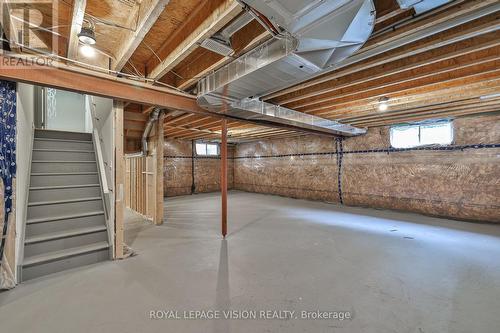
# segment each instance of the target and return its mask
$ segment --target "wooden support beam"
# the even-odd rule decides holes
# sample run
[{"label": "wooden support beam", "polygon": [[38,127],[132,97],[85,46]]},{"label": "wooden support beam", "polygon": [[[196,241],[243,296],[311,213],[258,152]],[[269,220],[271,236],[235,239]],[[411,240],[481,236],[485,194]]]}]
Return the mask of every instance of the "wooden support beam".
[{"label": "wooden support beam", "polygon": [[45,60],[52,66],[34,66],[36,59],[30,56],[8,57],[0,54],[0,61],[2,68],[0,72],[0,78],[3,79],[50,87],[127,101],[148,105],[152,105],[206,115],[213,115],[197,105],[195,96],[190,95],[167,88],[154,86],[144,83],[120,78],[110,75]]},{"label": "wooden support beam", "polygon": [[114,228],[115,232],[114,239],[115,242],[114,247],[115,251],[114,256],[115,259],[120,259],[124,257],[124,223],[125,195],[124,191],[125,189],[125,176],[126,171],[125,168],[124,147],[123,124],[123,103],[119,101],[114,101],[114,139],[115,151],[114,155],[115,177],[115,224]]},{"label": "wooden support beam", "polygon": [[225,238],[227,234],[227,120],[223,118],[221,128],[222,135],[221,136],[221,147],[220,145],[221,153],[221,178],[220,182],[221,188],[221,194],[222,202],[221,209],[222,207],[221,216],[221,230],[223,238]]},{"label": "wooden support beam", "polygon": [[125,65],[133,54],[153,25],[157,20],[164,10],[166,5],[171,1],[169,0],[147,0],[140,3],[140,8],[138,22],[134,31],[129,31],[124,39],[120,42],[121,48],[116,53],[116,60],[112,65],[112,70],[120,71]]},{"label": "wooden support beam", "polygon": [[158,80],[190,54],[202,41],[215,33],[223,27],[239,14],[242,10],[241,6],[234,0],[209,0],[202,3],[164,43],[157,53],[163,59],[160,64],[155,56],[150,59],[146,66],[149,74],[148,77]]},{"label": "wooden support beam", "polygon": [[164,133],[163,124],[165,115],[162,111],[156,125],[155,142],[156,145],[155,150],[156,165],[155,176],[156,183],[155,186],[156,193],[155,198],[156,201],[155,206],[155,224],[159,225],[163,224],[164,220],[164,205],[163,200],[164,192],[163,188],[164,184],[164,177],[163,173],[164,165]]},{"label": "wooden support beam", "polygon": [[79,41],[78,36],[82,27],[86,6],[86,0],[73,0],[73,9],[72,14],[71,27],[69,37],[67,53],[67,58],[72,59],[77,59]]}]

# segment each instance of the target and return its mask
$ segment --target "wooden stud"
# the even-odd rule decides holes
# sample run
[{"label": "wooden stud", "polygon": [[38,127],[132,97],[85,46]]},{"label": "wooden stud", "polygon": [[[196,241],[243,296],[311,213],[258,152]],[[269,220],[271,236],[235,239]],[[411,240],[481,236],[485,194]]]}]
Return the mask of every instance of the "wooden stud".
[{"label": "wooden stud", "polygon": [[156,182],[155,186],[156,192],[155,198],[156,202],[155,219],[155,224],[158,225],[163,224],[164,220],[164,188],[163,190],[164,182],[164,132],[163,125],[165,116],[164,113],[161,113],[156,127],[156,167],[155,174]]},{"label": "wooden stud", "polygon": [[125,164],[123,147],[124,143],[123,128],[123,103],[116,100],[114,110],[115,156],[114,167],[115,165],[115,187],[114,185],[115,193],[115,253],[114,255],[116,259],[120,259],[124,257],[124,218],[125,200],[124,196],[125,176]]}]

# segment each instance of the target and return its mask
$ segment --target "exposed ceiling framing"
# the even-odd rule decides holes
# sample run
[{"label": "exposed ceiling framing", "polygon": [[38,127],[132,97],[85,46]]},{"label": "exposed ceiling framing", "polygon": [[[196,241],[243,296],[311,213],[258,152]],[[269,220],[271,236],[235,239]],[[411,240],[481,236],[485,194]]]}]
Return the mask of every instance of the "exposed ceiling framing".
[{"label": "exposed ceiling framing", "polygon": [[[441,117],[455,117],[500,110],[500,100],[496,98],[484,99],[479,97],[500,92],[500,14],[498,0],[457,0],[419,16],[412,10],[401,9],[396,0],[375,0],[377,15],[374,32],[366,44],[344,65],[313,79],[265,96],[266,101],[304,112],[362,127],[371,127]],[[254,20],[230,37],[235,53],[227,58],[198,46],[201,42],[223,28],[243,11],[235,0],[144,0],[126,4],[118,0],[76,0],[60,4],[60,23],[73,20],[70,29],[60,29],[68,58],[86,61],[77,53],[78,42],[76,36],[84,16],[96,20],[99,58],[87,61],[92,64],[156,80],[156,85],[137,83],[131,85],[152,93],[146,97],[127,88],[128,96],[116,91],[112,91],[129,102],[125,108],[125,133],[132,140],[139,138],[153,104],[161,98],[151,92],[163,91],[174,92],[158,85],[168,85],[190,92],[199,79],[270,38],[270,34]],[[165,136],[182,139],[218,139],[220,135],[220,116],[212,116],[199,109],[191,95],[188,103],[175,109],[180,110],[165,117]],[[269,137],[286,137],[299,134],[288,128],[272,128],[262,125],[230,120],[228,124],[228,137],[232,140],[250,140]],[[380,98],[389,98],[389,109],[383,112],[377,109]],[[78,89],[61,77],[57,83],[69,89]],[[484,12],[489,12],[465,23],[464,18]],[[131,80],[115,79],[121,84]],[[460,22],[452,26],[448,22]]]}]

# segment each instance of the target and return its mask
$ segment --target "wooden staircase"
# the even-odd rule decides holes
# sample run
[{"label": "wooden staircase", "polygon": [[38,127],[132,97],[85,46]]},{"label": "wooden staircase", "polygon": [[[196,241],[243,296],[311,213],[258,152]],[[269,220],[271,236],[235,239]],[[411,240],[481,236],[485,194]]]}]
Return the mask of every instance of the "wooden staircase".
[{"label": "wooden staircase", "polygon": [[24,249],[24,259],[21,272],[23,281],[72,268],[99,262],[110,259],[108,234],[102,195],[93,143],[91,134],[36,129],[34,139],[30,183]]}]

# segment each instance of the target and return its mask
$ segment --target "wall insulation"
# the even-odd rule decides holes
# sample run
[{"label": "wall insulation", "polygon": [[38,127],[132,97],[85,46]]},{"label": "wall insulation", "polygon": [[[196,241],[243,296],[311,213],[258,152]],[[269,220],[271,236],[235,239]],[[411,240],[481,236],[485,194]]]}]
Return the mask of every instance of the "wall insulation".
[{"label": "wall insulation", "polygon": [[407,149],[390,149],[389,127],[371,128],[366,135],[337,141],[333,138],[305,136],[284,140],[267,140],[237,145],[234,155],[234,188],[240,190],[281,195],[289,197],[340,203],[347,205],[402,210],[437,216],[476,221],[500,222],[500,115],[479,116],[454,119],[454,143],[450,146],[436,146]]},{"label": "wall insulation", "polygon": [[[204,157],[193,155],[193,142],[184,140],[173,140],[165,140],[164,147],[164,196],[169,196],[186,195],[196,193],[212,192],[220,190],[220,157]],[[234,146],[228,146],[228,189],[233,189],[233,162]]]}]

